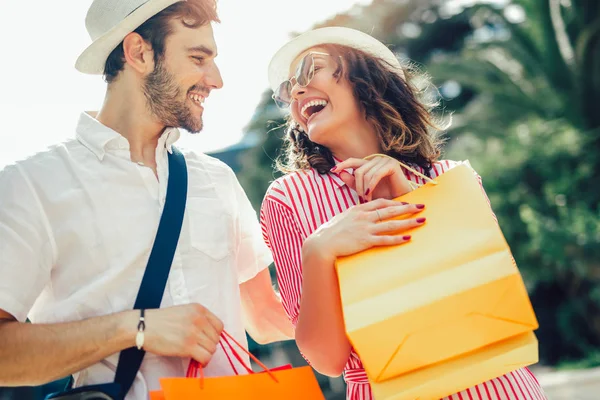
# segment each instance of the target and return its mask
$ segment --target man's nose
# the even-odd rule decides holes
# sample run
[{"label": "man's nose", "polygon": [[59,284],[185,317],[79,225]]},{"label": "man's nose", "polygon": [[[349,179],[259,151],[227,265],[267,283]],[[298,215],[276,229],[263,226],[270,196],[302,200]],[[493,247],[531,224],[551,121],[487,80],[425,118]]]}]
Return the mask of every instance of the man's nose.
[{"label": "man's nose", "polygon": [[211,67],[207,73],[205,77],[205,85],[213,89],[219,89],[223,87],[223,82],[221,74],[219,69],[217,65],[213,62]]}]

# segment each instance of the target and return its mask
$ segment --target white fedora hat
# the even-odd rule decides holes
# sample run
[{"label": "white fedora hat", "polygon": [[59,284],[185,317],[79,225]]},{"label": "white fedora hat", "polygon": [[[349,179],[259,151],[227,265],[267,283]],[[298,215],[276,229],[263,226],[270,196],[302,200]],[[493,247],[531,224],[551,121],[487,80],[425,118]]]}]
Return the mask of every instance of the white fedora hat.
[{"label": "white fedora hat", "polygon": [[290,66],[297,56],[306,50],[315,46],[326,44],[335,44],[344,45],[359,50],[363,51],[371,55],[382,59],[395,68],[397,68],[397,73],[404,77],[401,66],[399,61],[392,51],[380,41],[369,35],[360,31],[354,29],[343,27],[327,27],[309,31],[298,36],[287,43],[278,50],[271,60],[268,69],[268,73],[269,85],[273,91],[283,82],[289,78]]},{"label": "white fedora hat", "polygon": [[103,74],[106,61],[111,52],[122,42],[126,35],[132,32],[153,16],[173,4],[182,0],[93,0],[86,17],[86,28],[93,42],[90,46],[85,49],[76,61],[75,68],[81,72],[91,74]]}]

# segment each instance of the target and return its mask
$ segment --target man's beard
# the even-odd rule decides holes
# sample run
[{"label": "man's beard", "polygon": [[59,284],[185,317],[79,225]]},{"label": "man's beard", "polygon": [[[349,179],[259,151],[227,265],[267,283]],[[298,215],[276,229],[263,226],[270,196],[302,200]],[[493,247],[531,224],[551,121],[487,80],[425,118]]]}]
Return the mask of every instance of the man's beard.
[{"label": "man's beard", "polygon": [[[149,110],[155,116],[167,127],[180,127],[192,133],[197,133],[201,131],[203,126],[203,122],[201,117],[194,116],[186,104],[187,98],[187,92],[184,97],[181,90],[178,86],[172,74],[166,69],[164,60],[160,59],[156,62],[154,70],[145,80],[143,88]],[[201,93],[206,91],[200,88]],[[189,90],[194,90],[194,87]]]}]

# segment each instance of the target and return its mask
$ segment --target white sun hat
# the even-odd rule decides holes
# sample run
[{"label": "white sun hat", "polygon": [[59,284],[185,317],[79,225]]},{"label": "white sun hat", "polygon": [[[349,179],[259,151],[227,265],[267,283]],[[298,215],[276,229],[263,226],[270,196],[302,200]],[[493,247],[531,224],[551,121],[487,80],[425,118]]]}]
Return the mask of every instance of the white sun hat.
[{"label": "white sun hat", "polygon": [[364,52],[371,55],[382,59],[393,67],[397,69],[397,73],[404,77],[399,60],[389,48],[381,42],[370,35],[354,29],[343,27],[327,27],[309,31],[300,35],[288,42],[278,50],[271,60],[268,69],[268,73],[269,85],[273,91],[283,82],[289,78],[290,70],[290,66],[295,59],[304,51],[315,46],[326,44],[337,44],[347,46]]},{"label": "white sun hat", "polygon": [[183,0],[94,0],[88,10],[85,22],[87,30],[93,42],[90,46],[85,49],[76,61],[75,68],[81,72],[89,74],[103,74],[106,61],[111,52],[122,42],[126,35],[132,32],[149,19],[171,5]]}]

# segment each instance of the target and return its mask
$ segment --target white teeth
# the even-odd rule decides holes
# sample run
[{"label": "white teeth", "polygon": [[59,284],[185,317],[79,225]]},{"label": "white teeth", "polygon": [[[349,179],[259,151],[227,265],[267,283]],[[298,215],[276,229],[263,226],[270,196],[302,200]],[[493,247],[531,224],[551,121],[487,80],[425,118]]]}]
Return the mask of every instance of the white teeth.
[{"label": "white teeth", "polygon": [[205,98],[204,97],[199,95],[192,94],[188,97],[190,97],[190,99],[200,104],[204,103]]},{"label": "white teeth", "polygon": [[325,107],[329,103],[325,100],[311,100],[302,107],[301,114],[304,118],[308,119],[309,117],[306,113],[306,111],[309,107],[314,106],[321,105]]}]

